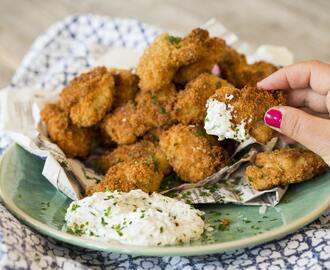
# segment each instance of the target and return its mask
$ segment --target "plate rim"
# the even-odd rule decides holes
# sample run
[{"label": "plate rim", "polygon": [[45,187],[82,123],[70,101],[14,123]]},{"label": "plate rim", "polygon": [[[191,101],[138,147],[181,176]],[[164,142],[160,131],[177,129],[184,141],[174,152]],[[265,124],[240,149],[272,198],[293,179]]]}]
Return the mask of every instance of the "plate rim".
[{"label": "plate rim", "polygon": [[[0,196],[7,209],[17,218],[27,225],[31,227],[41,234],[51,237],[54,239],[76,246],[93,250],[127,254],[131,255],[148,256],[195,256],[219,253],[250,247],[265,243],[281,238],[294,232],[315,220],[330,208],[330,197],[326,200],[316,209],[303,217],[296,220],[288,224],[284,224],[279,227],[260,234],[242,239],[219,243],[190,246],[168,246],[162,247],[146,246],[142,246],[123,244],[110,243],[90,239],[76,236],[70,234],[53,228],[32,217],[18,207],[12,199],[4,193],[1,187],[1,173],[0,175]],[[6,159],[8,154],[18,144],[14,143],[4,153],[0,161],[0,172],[4,166],[2,162]]]}]

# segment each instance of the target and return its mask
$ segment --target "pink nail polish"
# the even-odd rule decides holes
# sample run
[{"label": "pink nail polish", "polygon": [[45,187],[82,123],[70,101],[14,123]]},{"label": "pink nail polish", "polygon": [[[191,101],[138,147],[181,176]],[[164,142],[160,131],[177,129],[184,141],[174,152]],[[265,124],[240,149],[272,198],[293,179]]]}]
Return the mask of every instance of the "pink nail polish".
[{"label": "pink nail polish", "polygon": [[280,128],[282,119],[282,114],[280,110],[275,109],[271,109],[267,111],[264,117],[264,120],[266,124],[272,127],[279,128]]}]

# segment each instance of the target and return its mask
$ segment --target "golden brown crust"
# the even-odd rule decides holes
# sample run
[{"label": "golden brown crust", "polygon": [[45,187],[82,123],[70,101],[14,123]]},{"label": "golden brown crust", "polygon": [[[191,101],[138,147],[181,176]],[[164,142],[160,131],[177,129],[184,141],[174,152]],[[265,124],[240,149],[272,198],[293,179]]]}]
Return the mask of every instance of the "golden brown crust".
[{"label": "golden brown crust", "polygon": [[103,192],[109,189],[112,190],[119,190],[124,192],[128,192],[134,189],[140,189],[146,192],[155,192],[159,191],[160,185],[164,175],[157,167],[154,162],[150,157],[133,160],[118,163],[110,168],[105,176],[100,183],[92,187],[87,193],[91,194],[95,192]]},{"label": "golden brown crust", "polygon": [[171,167],[166,159],[165,154],[161,151],[159,147],[153,143],[149,141],[142,140],[133,144],[125,145],[121,145],[111,151],[106,152],[100,159],[100,163],[102,170],[107,171],[111,167],[117,164],[117,163],[140,159],[143,158],[151,158],[157,165],[159,170],[166,175],[171,171]]},{"label": "golden brown crust", "polygon": [[221,73],[221,77],[227,80],[231,83],[237,88],[241,88],[247,85],[250,86],[256,86],[257,82],[265,78],[277,70],[277,67],[271,64],[264,61],[260,61],[253,64],[248,64],[244,55],[239,53],[232,48],[226,47],[225,51],[219,59],[218,63],[220,67]]},{"label": "golden brown crust", "polygon": [[[144,52],[138,64],[137,69],[137,74],[140,79],[139,85],[142,91],[146,92],[147,91],[157,92],[160,89],[171,83],[171,82],[176,71],[181,64],[177,56],[178,47],[176,42],[171,42],[171,37],[168,33],[164,33],[157,37],[154,41]],[[173,40],[177,40],[174,37]]]},{"label": "golden brown crust", "polygon": [[106,116],[103,120],[101,126],[103,133],[108,135],[112,140],[118,144],[127,144],[135,142],[137,139],[137,123],[133,120],[135,116],[136,112],[136,105],[130,101],[124,105],[117,108],[111,113]]},{"label": "golden brown crust", "polygon": [[210,38],[207,31],[199,28],[197,28],[184,38],[173,37],[165,33],[158,36],[152,44],[144,51],[137,68],[137,73],[140,78],[139,86],[143,92],[149,91],[156,92],[161,89],[170,84],[173,80],[178,83],[185,83],[193,79],[203,72],[211,72],[212,67],[216,64],[218,60],[224,52],[225,43],[222,39],[216,38]]},{"label": "golden brown crust", "polygon": [[[134,120],[137,124],[143,122],[144,124],[143,128],[138,132],[139,136],[144,134],[151,129],[154,128],[160,127],[164,125],[169,124],[173,122],[173,109],[175,102],[177,93],[173,84],[171,84],[161,89],[156,93],[146,92],[140,92],[136,98],[137,108],[137,113]],[[148,126],[147,130],[144,126]]]},{"label": "golden brown crust", "polygon": [[215,93],[215,90],[223,86],[230,86],[230,84],[224,80],[216,76],[207,73],[203,73],[193,80],[188,83],[183,91],[180,91],[177,96],[177,101],[175,105],[174,110],[175,118],[180,122],[186,124],[202,124],[206,115],[206,103],[208,98]]},{"label": "golden brown crust", "polygon": [[246,168],[245,177],[252,187],[257,190],[264,190],[293,183],[297,183],[308,180],[324,172],[329,169],[326,163],[316,154],[306,149],[296,148],[289,149],[282,149],[269,152],[265,152],[257,154],[254,164]]},{"label": "golden brown crust", "polygon": [[89,154],[91,146],[92,140],[92,134],[90,130],[85,128],[80,128],[76,126],[71,123],[67,113],[61,110],[60,106],[57,104],[46,104],[41,113],[41,119],[45,122],[49,136],[53,142],[55,142],[63,151],[67,157],[85,157]]},{"label": "golden brown crust", "polygon": [[233,117],[232,121],[236,126],[243,122],[246,123],[246,128],[248,133],[261,143],[266,143],[275,135],[270,128],[264,125],[263,118],[266,111],[271,107],[285,104],[286,100],[283,91],[267,91],[253,87],[247,86],[240,90],[232,87],[223,87],[217,90],[215,94],[210,97],[225,103],[233,107],[232,117]]},{"label": "golden brown crust", "polygon": [[115,84],[114,99],[113,106],[111,107],[115,108],[121,106],[129,101],[134,99],[138,91],[138,76],[134,74],[129,70],[119,69],[118,69],[113,68],[109,70],[110,74],[113,76]]},{"label": "golden brown crust", "polygon": [[180,45],[180,49],[179,53],[182,58],[187,58],[182,55],[194,55],[194,59],[192,63],[186,63],[178,69],[173,80],[177,83],[183,84],[188,82],[194,79],[201,74],[205,72],[210,73],[214,65],[217,64],[218,59],[222,57],[225,47],[225,41],[222,39],[214,37],[209,37],[209,33],[203,29],[198,28],[191,31],[191,33],[181,40]]},{"label": "golden brown crust", "polygon": [[82,74],[71,81],[68,86],[64,88],[60,95],[60,103],[63,110],[70,112],[70,118],[75,125],[82,127],[90,127],[100,122],[113,103],[114,87],[114,81],[112,76],[105,67],[97,67],[90,71]]},{"label": "golden brown crust", "polygon": [[206,135],[205,131],[201,128],[186,126],[182,124],[177,125],[172,127],[160,135],[160,146],[173,169],[182,180],[189,182],[197,182],[211,175],[228,163],[228,156],[225,150],[218,145],[215,145],[213,140]]}]

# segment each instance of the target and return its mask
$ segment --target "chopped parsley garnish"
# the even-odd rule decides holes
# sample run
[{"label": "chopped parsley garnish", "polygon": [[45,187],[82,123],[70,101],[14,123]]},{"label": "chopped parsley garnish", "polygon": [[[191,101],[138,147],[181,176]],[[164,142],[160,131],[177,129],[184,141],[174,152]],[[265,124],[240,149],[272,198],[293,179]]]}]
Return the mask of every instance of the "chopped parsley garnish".
[{"label": "chopped parsley garnish", "polygon": [[80,207],[81,206],[77,204],[73,204],[71,208],[71,211],[74,211]]},{"label": "chopped parsley garnish", "polygon": [[163,227],[160,227],[160,233],[163,233],[164,230]]},{"label": "chopped parsley garnish", "polygon": [[159,107],[159,111],[161,114],[165,114],[166,113],[166,109],[162,106]]},{"label": "chopped parsley garnish", "polygon": [[[84,231],[85,224],[82,224],[78,225],[77,223],[73,223],[73,225],[67,228],[67,233],[74,235],[80,236],[84,233],[85,229]],[[88,224],[87,222],[86,225]]]},{"label": "chopped parsley garnish", "polygon": [[109,195],[105,198],[103,199],[105,200],[109,200],[114,198],[114,196],[113,195]]},{"label": "chopped parsley garnish", "polygon": [[154,95],[152,97],[152,102],[154,105],[158,105],[159,103],[158,104],[159,100],[158,102],[158,96]]},{"label": "chopped parsley garnish", "polygon": [[172,44],[174,45],[178,45],[180,43],[181,39],[180,37],[176,37],[176,36],[169,35],[168,37],[168,41]]},{"label": "chopped parsley garnish", "polygon": [[153,155],[151,157],[154,167],[154,171],[157,172],[159,168],[159,162],[157,158]]},{"label": "chopped parsley garnish", "polygon": [[122,229],[121,225],[119,224],[115,225],[113,225],[112,228],[113,229],[116,231],[119,236],[123,236]]},{"label": "chopped parsley garnish", "polygon": [[105,226],[105,225],[109,224],[105,221],[104,217],[101,217],[101,224]]},{"label": "chopped parsley garnish", "polygon": [[43,211],[50,207],[50,202],[41,202],[41,210],[43,210]]},{"label": "chopped parsley garnish", "polygon": [[109,207],[103,212],[105,212],[105,216],[110,216],[111,210],[111,208]]}]

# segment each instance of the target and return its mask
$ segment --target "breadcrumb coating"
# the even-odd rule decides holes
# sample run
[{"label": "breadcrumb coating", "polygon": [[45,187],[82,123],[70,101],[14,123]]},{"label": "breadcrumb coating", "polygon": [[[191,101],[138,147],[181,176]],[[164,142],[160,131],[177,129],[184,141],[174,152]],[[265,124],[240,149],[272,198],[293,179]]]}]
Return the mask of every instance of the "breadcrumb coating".
[{"label": "breadcrumb coating", "polygon": [[252,64],[248,64],[245,55],[238,53],[234,48],[226,47],[225,51],[219,59],[218,63],[221,71],[221,77],[227,80],[231,83],[237,88],[241,88],[247,85],[250,86],[256,86],[257,82],[265,78],[277,70],[277,67],[271,64],[264,61],[260,61]]},{"label": "breadcrumb coating", "polygon": [[138,159],[145,158],[151,158],[157,165],[159,170],[166,175],[172,170],[164,154],[157,145],[149,141],[142,140],[133,144],[125,145],[121,145],[111,151],[106,152],[100,159],[100,164],[103,171],[107,171],[111,167],[121,162],[125,162]]},{"label": "breadcrumb coating", "polygon": [[[228,106],[229,106],[233,109],[232,113],[232,123],[236,126],[243,122],[246,124],[245,127],[248,133],[252,136],[259,142],[265,144],[276,135],[271,128],[267,127],[263,122],[263,118],[266,111],[271,107],[285,104],[286,100],[283,91],[268,91],[253,87],[247,86],[240,90],[233,87],[223,87],[217,90],[210,98],[223,102]],[[228,99],[228,95],[233,98]]]},{"label": "breadcrumb coating", "polygon": [[138,92],[138,76],[131,71],[129,70],[119,69],[113,68],[109,70],[110,74],[113,76],[114,80],[115,87],[114,94],[114,99],[112,108],[116,108],[123,105],[124,104],[131,100],[134,100],[135,97]]},{"label": "breadcrumb coating", "polygon": [[193,79],[203,72],[211,72],[212,67],[215,65],[220,57],[224,52],[225,44],[224,40],[217,38],[210,38],[209,33],[205,30],[199,28],[195,29],[183,39],[172,36],[166,33],[160,35],[155,40],[144,52],[139,62],[137,69],[137,73],[140,79],[139,86],[143,92],[149,91],[156,92],[164,87],[174,81],[178,83],[185,83]]},{"label": "breadcrumb coating", "polygon": [[186,124],[202,124],[206,115],[206,103],[208,98],[215,93],[215,90],[224,86],[233,86],[221,78],[214,75],[206,73],[203,73],[193,80],[189,82],[186,86],[184,90],[180,91],[177,96],[177,100],[174,109],[175,118],[180,122]]},{"label": "breadcrumb coating", "polygon": [[322,158],[309,150],[300,148],[291,148],[289,149],[285,149],[275,150],[271,152],[266,152],[258,153],[253,165],[247,167],[245,171],[245,177],[252,187],[257,190],[265,190],[280,186],[284,186],[289,184],[302,182],[310,179],[328,170],[329,168]]},{"label": "breadcrumb coating", "polygon": [[81,74],[70,82],[68,86],[63,89],[60,95],[60,103],[63,110],[68,111],[71,119],[74,124],[81,127],[90,127],[100,122],[113,103],[114,89],[114,80],[112,76],[105,67],[98,67],[86,73]]},{"label": "breadcrumb coating", "polygon": [[112,140],[118,144],[128,144],[132,143],[136,141],[138,136],[137,131],[137,126],[140,126],[140,124],[135,122],[136,106],[133,101],[129,101],[129,102],[117,108],[111,113],[108,114],[103,120],[101,124],[101,129],[103,133],[108,135]]},{"label": "breadcrumb coating", "polygon": [[151,157],[146,157],[144,158],[136,159],[122,162],[118,163],[114,166],[110,167],[107,173],[100,183],[90,188],[87,192],[89,195],[95,192],[103,192],[109,190],[119,190],[124,192],[128,192],[134,189],[140,189],[146,192],[155,192],[159,191],[160,185],[162,181],[164,176],[162,172],[158,168],[154,161]]},{"label": "breadcrumb coating", "polygon": [[63,111],[58,104],[46,104],[41,112],[41,119],[45,122],[50,139],[59,146],[66,155],[68,157],[72,158],[77,157],[84,158],[89,154],[92,142],[92,133],[89,129],[85,128],[81,128],[76,126],[72,124],[69,118],[68,113]]},{"label": "breadcrumb coating", "polygon": [[228,163],[228,155],[226,151],[218,145],[216,140],[210,136],[206,135],[205,130],[202,128],[182,125],[184,124],[178,124],[161,134],[160,139],[160,146],[173,169],[182,180],[188,182],[197,182],[213,174]]}]

